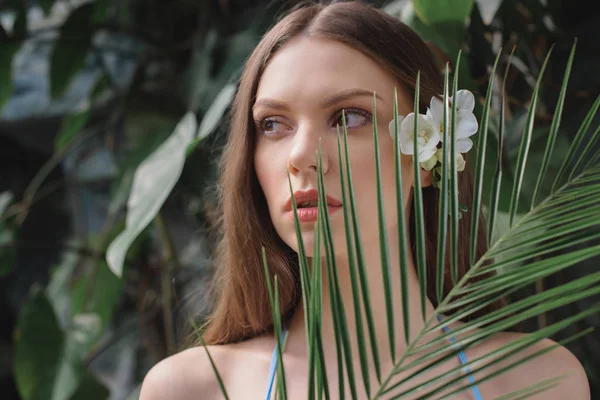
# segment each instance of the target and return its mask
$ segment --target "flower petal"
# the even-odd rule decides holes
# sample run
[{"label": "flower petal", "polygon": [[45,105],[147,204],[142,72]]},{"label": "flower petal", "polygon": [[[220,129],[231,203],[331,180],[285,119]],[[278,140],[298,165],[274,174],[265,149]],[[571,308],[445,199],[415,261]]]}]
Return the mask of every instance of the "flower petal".
[{"label": "flower petal", "polygon": [[466,138],[476,133],[478,128],[478,123],[476,118],[473,113],[465,110],[458,110],[457,115],[456,138],[459,139]]},{"label": "flower petal", "polygon": [[[393,139],[394,137],[394,119],[392,119],[389,124],[389,129],[390,135]],[[399,133],[400,133],[400,129],[402,122],[403,121],[405,117],[400,115],[399,114],[397,118],[398,120]]]},{"label": "flower petal", "polygon": [[410,113],[403,119],[400,125],[399,134],[399,141],[401,152],[404,154],[414,154],[414,113]]},{"label": "flower petal", "polygon": [[456,158],[456,168],[459,172],[464,170],[465,168],[466,162],[463,157],[461,153],[457,153]]},{"label": "flower petal", "polygon": [[429,160],[436,152],[436,148],[430,148],[424,147],[420,149],[419,150],[419,160]]},{"label": "flower petal", "polygon": [[456,145],[456,151],[460,153],[466,153],[472,148],[473,144],[473,142],[468,138],[465,138],[457,140]]},{"label": "flower petal", "polygon": [[434,155],[427,160],[428,161],[422,162],[420,163],[422,168],[427,171],[429,171],[436,165],[438,160],[435,154]]},{"label": "flower petal", "polygon": [[433,95],[430,102],[430,108],[428,114],[436,127],[443,124],[444,111],[443,106],[443,101]]},{"label": "flower petal", "polygon": [[457,110],[466,110],[470,112],[474,110],[475,103],[475,99],[473,94],[468,90],[463,89],[456,92],[456,99],[452,100],[456,102]]}]

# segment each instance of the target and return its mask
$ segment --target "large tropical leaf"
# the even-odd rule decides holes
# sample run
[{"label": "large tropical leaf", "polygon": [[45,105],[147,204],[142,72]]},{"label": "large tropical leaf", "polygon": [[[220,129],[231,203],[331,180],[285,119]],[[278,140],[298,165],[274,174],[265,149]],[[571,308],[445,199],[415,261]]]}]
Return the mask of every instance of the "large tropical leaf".
[{"label": "large tropical leaf", "polygon": [[[499,332],[507,330],[521,322],[565,305],[600,293],[600,271],[542,292],[532,294],[498,310],[480,316],[476,313],[490,304],[559,271],[576,267],[582,261],[600,254],[600,245],[592,243],[582,248],[573,245],[598,239],[600,222],[600,153],[595,145],[600,139],[600,128],[590,126],[600,106],[600,96],[588,112],[556,176],[547,175],[548,160],[552,157],[575,48],[574,46],[566,68],[558,106],[549,134],[542,168],[538,171],[531,210],[517,217],[517,206],[523,185],[534,125],[534,118],[540,83],[550,55],[546,58],[533,93],[522,137],[512,190],[508,229],[496,236],[491,236],[498,213],[498,197],[502,171],[499,160],[489,204],[482,204],[483,175],[493,81],[489,85],[481,120],[475,167],[475,190],[469,209],[473,214],[470,233],[478,232],[478,215],[485,210],[491,227],[488,231],[489,249],[477,260],[475,249],[476,235],[471,234],[471,267],[447,295],[442,298],[441,279],[437,279],[439,302],[433,315],[426,315],[423,307],[424,328],[414,337],[396,338],[392,328],[395,318],[403,318],[405,325],[409,319],[409,309],[405,307],[396,313],[390,292],[389,270],[383,272],[386,315],[388,319],[390,347],[398,340],[405,340],[406,347],[402,354],[391,354],[395,366],[389,371],[381,371],[379,352],[372,328],[374,324],[368,285],[364,285],[365,271],[362,243],[357,218],[345,125],[343,129],[343,145],[338,142],[343,207],[354,304],[354,314],[363,385],[359,387],[352,363],[346,312],[341,300],[328,213],[324,209],[326,191],[318,155],[317,162],[320,209],[315,234],[316,242],[312,266],[308,265],[299,225],[296,217],[303,302],[306,314],[309,373],[309,398],[329,396],[321,343],[321,268],[324,261],[334,326],[338,364],[338,391],[343,394],[348,383],[352,398],[358,398],[359,390],[364,390],[368,398],[404,398],[418,393],[419,398],[445,398],[522,364],[553,349],[549,346],[535,352],[532,346],[573,323],[600,311],[600,304],[505,344],[486,354],[431,378],[423,378],[423,372],[457,355],[459,349],[480,344]],[[444,251],[449,251],[452,276],[456,276],[457,262],[456,254],[459,212],[456,163],[442,163],[439,230],[438,243],[451,243],[450,249],[440,245],[437,267],[438,276],[444,272]],[[425,288],[425,237],[418,154],[415,150],[414,165],[415,174],[414,207],[416,223],[415,263],[421,288]],[[398,200],[399,220],[398,243],[388,244],[384,229],[380,229],[380,249],[382,266],[389,269],[387,258],[390,251],[400,251],[401,260],[405,259],[409,245],[403,221],[405,213],[402,202]],[[454,105],[444,117],[444,145],[444,159],[455,160],[455,131],[456,109]],[[507,395],[524,398],[554,387],[563,376],[557,376]],[[377,136],[377,124],[373,121],[379,224],[384,224]],[[265,265],[274,318],[276,338],[280,337],[281,329],[276,276],[273,287]],[[285,371],[281,355],[278,359],[278,395],[286,399]],[[460,339],[450,342],[450,334],[427,335],[459,320],[467,321],[451,332]],[[403,199],[398,146],[395,145],[395,161],[397,197]],[[455,75],[451,88],[447,68],[443,98],[456,94],[458,83]],[[553,190],[547,197],[541,198],[539,189],[550,177]],[[465,366],[478,378],[465,386]],[[368,359],[372,359],[378,382],[371,382]],[[504,113],[504,108],[501,113],[499,149],[501,153]],[[405,281],[407,262],[401,262],[401,277]],[[419,101],[419,80],[417,76],[415,108]],[[395,138],[397,144],[398,124],[395,120]],[[283,343],[278,339],[277,348],[281,352]],[[421,290],[421,301],[424,302],[425,290]],[[447,316],[441,323],[438,317],[442,314]],[[587,331],[563,342],[576,339]],[[408,290],[403,286],[403,298]]]}]

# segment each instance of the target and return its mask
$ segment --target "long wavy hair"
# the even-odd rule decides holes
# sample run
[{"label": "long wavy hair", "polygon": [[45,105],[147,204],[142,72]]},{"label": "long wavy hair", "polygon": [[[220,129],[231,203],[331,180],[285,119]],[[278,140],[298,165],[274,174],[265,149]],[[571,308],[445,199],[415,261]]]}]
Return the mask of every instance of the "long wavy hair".
[{"label": "long wavy hair", "polygon": [[[408,27],[396,19],[371,6],[353,1],[303,6],[289,13],[265,34],[246,62],[231,113],[231,129],[220,164],[218,230],[220,237],[216,253],[216,270],[211,292],[216,300],[212,312],[200,329],[206,344],[223,344],[240,341],[267,332],[273,325],[262,261],[262,246],[266,248],[268,266],[272,275],[278,275],[282,315],[284,320],[290,317],[301,297],[298,258],[296,253],[280,239],[270,219],[266,200],[259,185],[253,166],[255,142],[255,129],[252,118],[252,110],[260,78],[268,62],[281,47],[298,36],[312,37],[337,41],[356,49],[383,66],[397,81],[411,98],[414,94],[417,71],[421,71],[420,113],[425,111],[430,99],[443,92],[443,79],[440,68],[426,44]],[[422,189],[425,215],[428,297],[436,305],[435,270],[437,251],[439,190],[431,186]],[[470,213],[465,213],[459,221],[458,256],[459,280],[469,268]],[[470,205],[473,191],[473,172],[467,169],[459,174],[459,202]],[[480,216],[476,253],[478,259],[486,251],[485,222]],[[415,222],[411,211],[409,230],[414,253]],[[448,274],[444,279],[444,296],[454,286]],[[498,301],[479,313],[484,313],[501,305]]]}]

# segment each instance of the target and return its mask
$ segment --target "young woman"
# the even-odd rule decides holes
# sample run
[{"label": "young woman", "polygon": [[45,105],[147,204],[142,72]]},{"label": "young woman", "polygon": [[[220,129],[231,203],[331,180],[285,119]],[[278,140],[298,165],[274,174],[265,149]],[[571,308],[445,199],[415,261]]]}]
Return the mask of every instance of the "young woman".
[{"label": "young woman", "polygon": [[[289,172],[296,200],[308,207],[301,214],[302,235],[307,251],[312,251],[314,216],[311,201],[316,200],[317,180],[315,154],[321,139],[323,164],[339,279],[351,334],[355,332],[352,298],[345,239],[336,131],[344,109],[360,225],[363,242],[383,373],[392,370],[386,322],[379,250],[373,137],[373,92],[377,93],[377,117],[388,241],[397,244],[397,217],[394,174],[394,146],[387,127],[393,116],[393,90],[398,87],[399,115],[411,114],[417,70],[421,72],[421,111],[425,112],[431,98],[443,92],[440,70],[423,41],[402,23],[378,10],[354,1],[300,8],[283,19],[265,35],[246,63],[234,105],[230,136],[223,158],[221,174],[222,238],[217,259],[217,303],[203,336],[232,399],[269,399],[272,376],[270,365],[275,346],[271,315],[261,257],[261,246],[266,247],[270,273],[278,276],[283,319],[288,329],[283,358],[286,371],[288,395],[291,399],[307,398],[307,367],[306,336],[300,286],[297,246],[288,181]],[[456,399],[490,399],[567,372],[571,375],[554,388],[537,396],[543,399],[589,399],[589,391],[585,373],[575,356],[560,346],[542,356],[457,395]],[[185,399],[222,399],[219,386],[203,347],[195,347],[163,360],[150,371],[143,384],[141,400]],[[432,173],[423,169],[420,173],[426,218],[428,273],[432,277],[436,254],[438,189],[432,186]],[[336,353],[327,286],[324,281],[323,306],[323,344],[329,382],[337,381]],[[409,257],[409,300],[411,338],[423,328],[420,308],[418,282],[411,253]],[[413,180],[412,155],[402,155],[404,205],[407,212],[406,225],[412,233],[414,224],[411,213]],[[507,332],[493,336],[483,344],[467,348],[462,355],[469,361],[521,336]],[[469,212],[460,219],[461,238],[458,251],[461,275],[468,268]],[[391,272],[396,310],[400,310],[399,255],[391,251]],[[473,178],[468,168],[459,174],[460,202],[470,204]],[[458,358],[445,361],[423,374],[412,385],[442,373],[465,362]],[[351,336],[360,398],[366,398],[362,385],[355,337]],[[432,316],[435,304],[433,278],[429,278],[427,313]],[[480,226],[478,254],[485,252],[483,220]],[[396,318],[396,338],[404,338],[403,318]],[[549,340],[537,344],[527,352],[531,353],[554,343]],[[331,398],[340,398],[336,384],[329,385]],[[406,343],[396,340],[396,354],[401,354]],[[448,277],[443,291],[447,294],[453,285]],[[462,323],[450,324],[450,332]],[[370,382],[378,382],[373,372]],[[485,374],[504,366],[504,362]]]}]

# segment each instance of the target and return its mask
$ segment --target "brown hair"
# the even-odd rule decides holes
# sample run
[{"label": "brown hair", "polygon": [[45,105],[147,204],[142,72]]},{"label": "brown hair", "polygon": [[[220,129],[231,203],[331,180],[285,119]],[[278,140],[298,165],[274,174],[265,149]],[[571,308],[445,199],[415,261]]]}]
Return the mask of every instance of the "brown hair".
[{"label": "brown hair", "polygon": [[[206,344],[224,344],[242,340],[260,334],[272,327],[272,317],[262,263],[261,247],[265,246],[270,273],[278,276],[283,318],[289,317],[298,303],[300,296],[299,270],[296,253],[279,238],[270,219],[265,198],[259,185],[253,166],[255,138],[251,112],[259,81],[265,67],[275,52],[292,39],[301,35],[338,41],[360,51],[386,68],[412,99],[414,94],[417,71],[421,71],[420,112],[424,112],[431,97],[443,92],[443,80],[438,65],[424,42],[404,24],[374,7],[353,1],[302,7],[289,14],[266,33],[247,61],[233,106],[231,131],[221,162],[219,193],[220,208],[219,229],[222,235],[216,254],[217,269],[212,288],[217,299],[214,311],[202,328]],[[431,186],[423,189],[425,211],[428,293],[430,300],[436,305],[435,286],[435,269],[437,253],[437,231],[439,190]],[[459,279],[469,269],[469,234],[471,215],[466,212],[460,220],[460,234],[458,247]],[[470,205],[473,188],[473,178],[470,170],[464,170],[459,181],[459,202]],[[481,218],[477,237],[477,258],[486,251],[484,222]],[[444,294],[448,293],[454,284],[447,275],[444,286]],[[414,245],[414,220],[411,213],[410,224],[411,240]]]}]

